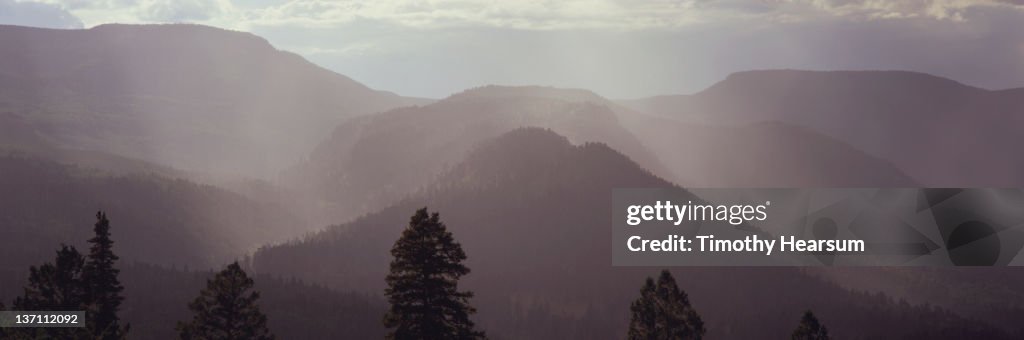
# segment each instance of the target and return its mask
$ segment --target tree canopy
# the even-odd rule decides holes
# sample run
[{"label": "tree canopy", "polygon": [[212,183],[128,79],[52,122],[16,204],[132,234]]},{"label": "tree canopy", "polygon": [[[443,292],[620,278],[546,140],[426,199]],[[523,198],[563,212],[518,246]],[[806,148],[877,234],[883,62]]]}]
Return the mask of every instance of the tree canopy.
[{"label": "tree canopy", "polygon": [[471,339],[484,338],[486,334],[477,330],[469,317],[475,310],[468,302],[473,295],[470,291],[458,291],[458,280],[471,270],[461,263],[466,259],[466,255],[459,244],[441,221],[438,213],[428,214],[427,207],[416,211],[400,238],[396,241],[391,251],[394,258],[390,265],[390,273],[386,276],[387,287],[385,293],[391,306],[383,321],[389,330],[388,339]]},{"label": "tree canopy", "polygon": [[674,278],[667,270],[663,270],[656,283],[652,278],[647,278],[641,290],[641,296],[631,304],[631,319],[627,337],[632,340],[701,339],[705,332],[703,322],[695,310],[690,304],[687,294],[678,287]]},{"label": "tree canopy", "polygon": [[794,340],[827,340],[831,338],[826,327],[822,324],[819,321],[813,313],[808,309],[803,315],[797,328],[793,332],[791,339]]},{"label": "tree canopy", "polygon": [[195,314],[190,322],[179,322],[178,328],[181,339],[265,340],[272,340],[274,336],[267,327],[267,317],[261,312],[257,303],[259,299],[259,292],[252,290],[254,282],[242,269],[238,262],[233,262],[207,282],[207,286],[194,301],[189,304],[189,309]]}]

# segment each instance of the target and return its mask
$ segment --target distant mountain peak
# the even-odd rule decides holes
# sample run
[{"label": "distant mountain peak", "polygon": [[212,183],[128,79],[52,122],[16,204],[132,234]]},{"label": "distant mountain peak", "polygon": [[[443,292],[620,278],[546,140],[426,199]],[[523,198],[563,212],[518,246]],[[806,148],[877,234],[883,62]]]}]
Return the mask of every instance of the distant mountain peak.
[{"label": "distant mountain peak", "polygon": [[469,98],[497,98],[526,97],[558,99],[575,102],[587,102],[604,103],[608,102],[606,99],[589,90],[579,89],[560,88],[547,86],[514,86],[492,85],[487,85],[479,87],[473,88],[454,94],[445,100],[457,100]]},{"label": "distant mountain peak", "polygon": [[182,43],[187,44],[194,44],[198,42],[205,42],[218,44],[210,47],[223,48],[236,48],[243,47],[248,51],[279,52],[268,40],[252,33],[196,24],[180,23],[172,24],[103,24],[87,29],[88,32],[106,35],[116,35],[121,38],[128,39],[134,38],[149,39],[160,39],[161,43],[168,44]]},{"label": "distant mountain peak", "polygon": [[527,143],[540,146],[546,146],[571,147],[572,145],[567,138],[547,128],[535,127],[521,127],[505,133],[489,141],[486,144],[500,145],[510,143],[520,144],[521,143]]},{"label": "distant mountain peak", "polygon": [[297,55],[278,50],[265,39],[249,33],[191,24],[132,25],[110,24],[87,29],[65,30],[0,26],[0,101],[54,147],[92,150],[174,166],[184,170],[220,174],[237,174],[268,178],[297,160],[345,119],[425,101],[374,90],[350,78],[319,66]]},{"label": "distant mountain peak", "polygon": [[[530,126],[517,128],[482,143],[476,149],[472,151],[468,158],[486,154],[506,155],[511,154],[515,151],[525,151],[530,154],[555,154],[574,149],[590,152],[605,153],[618,155],[623,161],[632,162],[625,155],[602,142],[585,142],[575,146],[568,138],[548,128]],[[511,161],[520,161],[512,158]]]},{"label": "distant mountain peak", "polygon": [[142,24],[110,23],[105,23],[86,29],[94,31],[115,30],[124,30],[137,32],[141,30],[173,30],[191,32],[228,32],[250,36],[260,38],[256,35],[248,32],[234,30],[199,24],[187,23]]},{"label": "distant mountain peak", "polygon": [[[776,121],[806,128],[844,143],[867,154],[887,160],[921,185],[937,187],[956,187],[973,186],[992,187],[1017,186],[1024,161],[1007,155],[1014,154],[1014,146],[1019,145],[1021,125],[1018,114],[1024,110],[1024,89],[1012,89],[993,91],[970,86],[947,78],[911,71],[818,71],[770,70],[739,72],[697,94],[657,97],[623,103],[631,108],[653,115],[712,124],[746,124],[756,122]],[[845,164],[841,158],[834,164]]]},{"label": "distant mountain peak", "polygon": [[721,91],[747,91],[754,90],[777,91],[787,91],[793,88],[835,88],[848,89],[880,87],[905,89],[924,88],[931,90],[970,90],[983,91],[982,89],[967,85],[954,80],[921,72],[889,70],[839,71],[823,71],[784,69],[777,70],[755,70],[736,72],[731,74],[724,79],[698,94],[709,94]]},{"label": "distant mountain peak", "polygon": [[438,182],[444,187],[455,184],[483,187],[509,181],[528,186],[541,184],[548,188],[564,185],[573,186],[578,181],[595,183],[612,182],[625,178],[633,179],[638,183],[657,184],[665,186],[671,185],[635,163],[627,156],[601,142],[587,142],[575,145],[567,138],[547,128],[525,127],[515,129],[481,143],[458,165],[442,175]]}]

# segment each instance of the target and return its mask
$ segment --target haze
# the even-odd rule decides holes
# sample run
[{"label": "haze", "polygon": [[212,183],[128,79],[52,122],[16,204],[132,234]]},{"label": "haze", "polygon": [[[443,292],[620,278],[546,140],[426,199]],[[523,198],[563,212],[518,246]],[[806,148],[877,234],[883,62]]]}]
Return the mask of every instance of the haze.
[{"label": "haze", "polygon": [[[472,273],[459,285],[472,291],[478,326],[501,339],[604,339],[626,334],[640,286],[658,269],[612,267],[610,193],[615,188],[897,188],[1024,188],[1024,144],[1023,3],[990,1],[530,2],[397,2],[361,4],[347,2],[25,1],[0,0],[0,24],[0,43],[0,280],[0,303],[25,294],[32,267],[51,261],[62,243],[86,249],[97,209],[110,216],[125,287],[122,314],[137,339],[178,339],[173,325],[192,318],[188,304],[215,270],[238,259],[254,277],[270,329],[283,339],[381,338],[391,251],[414,213],[425,206],[438,213],[465,251]],[[805,310],[813,310],[837,338],[1021,339],[1024,328],[1024,271],[1007,268],[934,269],[930,268],[693,268],[671,268],[706,324],[709,339],[787,338]],[[938,219],[937,208],[965,218],[929,239],[948,248],[975,249],[991,264],[1020,263],[1019,221],[976,229],[973,203],[941,189],[941,208],[924,189],[918,217]],[[853,228],[857,218],[836,217],[837,228]],[[992,190],[998,196],[1024,197],[1019,190]],[[961,243],[960,229],[978,239]],[[689,192],[679,202],[704,199]],[[737,228],[725,240],[752,230]]]},{"label": "haze", "polygon": [[196,23],[251,32],[266,38],[278,48],[298,53],[308,59],[376,89],[392,91],[404,96],[441,98],[464,89],[489,84],[514,85],[542,85],[590,89],[608,98],[635,98],[661,94],[690,93],[703,89],[733,72],[753,69],[870,70],[911,70],[946,77],[991,90],[1021,86],[1024,78],[1024,2],[1017,0],[858,1],[854,0],[799,1],[717,1],[695,0],[665,1],[394,1],[367,3],[352,1],[286,1],[274,0],[156,1],[0,0],[0,24],[63,28],[91,27],[106,23]]}]

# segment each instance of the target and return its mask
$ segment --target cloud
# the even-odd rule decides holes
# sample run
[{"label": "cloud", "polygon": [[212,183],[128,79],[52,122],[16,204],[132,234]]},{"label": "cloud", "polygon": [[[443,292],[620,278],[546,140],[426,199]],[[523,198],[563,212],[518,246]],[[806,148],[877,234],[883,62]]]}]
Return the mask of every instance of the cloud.
[{"label": "cloud", "polygon": [[293,0],[280,4],[247,10],[235,16],[235,22],[244,25],[280,26],[291,25],[310,27],[337,27],[358,20],[371,20],[420,29],[438,29],[464,27],[485,27],[524,30],[669,30],[691,27],[695,25],[724,22],[745,23],[771,23],[816,20],[874,20],[927,19],[960,22],[970,19],[976,9],[999,7],[1024,11],[1024,0],[731,0],[565,0],[558,1],[538,0],[504,1],[472,0],[414,0],[370,1]]},{"label": "cloud", "polygon": [[671,27],[699,20],[698,12],[694,10],[699,1],[656,1],[644,2],[622,1],[587,1],[581,0],[547,1],[528,0],[522,1],[486,1],[446,0],[424,1],[402,0],[381,2],[302,0],[252,11],[247,14],[247,19],[262,25],[302,25],[316,27],[329,27],[344,24],[357,19],[377,20],[415,28],[444,28],[476,26],[539,30],[552,29],[629,29],[659,27]]},{"label": "cloud", "polygon": [[538,0],[504,1],[470,0],[403,0],[368,2],[363,1],[293,0],[281,4],[250,10],[241,16],[245,22],[262,25],[301,25],[315,27],[331,27],[345,24],[357,19],[375,20],[416,28],[487,27],[532,30],[601,29],[628,30],[685,28],[693,25],[726,21],[743,22],[787,22],[828,19],[837,20],[884,20],[925,18],[937,20],[962,21],[969,19],[973,9],[997,7],[1024,10],[1024,0],[734,0],[567,0],[558,1]]},{"label": "cloud", "polygon": [[939,20],[962,21],[966,20],[969,11],[980,8],[1003,7],[1020,10],[1024,0],[919,0],[915,1],[899,0],[882,1],[878,0],[788,0],[783,2],[788,5],[803,6],[808,6],[830,16],[864,20],[881,19],[902,19],[927,18]]},{"label": "cloud", "polygon": [[43,4],[64,8],[73,13],[89,26],[93,26],[106,23],[176,23],[180,22],[199,23],[218,25],[229,23],[242,13],[232,5],[231,0],[31,0]]},{"label": "cloud", "polygon": [[83,28],[83,22],[66,10],[59,6],[51,4],[26,2],[22,2],[11,0],[0,0],[0,24],[27,26],[54,28]]},{"label": "cloud", "polygon": [[162,0],[160,1],[144,1],[139,4],[138,9],[141,19],[145,21],[168,22],[200,22],[210,20],[230,12],[232,8],[229,1],[178,0]]},{"label": "cloud", "polygon": [[701,0],[530,0],[504,1],[478,0],[402,0],[380,1],[340,0],[301,0],[279,1],[255,0],[36,0],[71,10],[90,25],[112,22],[193,22],[245,30],[258,26],[339,27],[358,20],[369,20],[422,29],[439,29],[465,27],[486,27],[525,30],[612,30],[679,29],[694,25],[726,21],[739,22],[790,22],[810,20],[883,20],[928,18],[937,20],[960,21],[969,20],[972,9],[983,7],[1001,7],[1024,9],[1024,0]]},{"label": "cloud", "polygon": [[409,95],[438,97],[467,88],[491,83],[532,84],[588,88],[613,97],[637,97],[650,94],[693,92],[739,70],[782,68],[817,69],[900,69],[926,72],[989,88],[1020,87],[1024,72],[1024,0],[526,0],[504,1],[478,0],[393,0],[389,1],[315,0],[38,0],[71,12],[88,26],[112,22],[132,23],[189,22],[252,32],[268,39],[278,48],[298,52],[317,63],[375,87]]}]

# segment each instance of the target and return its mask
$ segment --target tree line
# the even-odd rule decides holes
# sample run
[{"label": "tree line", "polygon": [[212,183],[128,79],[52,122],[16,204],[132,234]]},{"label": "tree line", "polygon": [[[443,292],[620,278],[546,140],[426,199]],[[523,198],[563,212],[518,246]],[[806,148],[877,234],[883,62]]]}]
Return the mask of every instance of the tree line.
[{"label": "tree line", "polygon": [[[387,339],[484,339],[488,336],[470,318],[477,311],[470,303],[473,292],[459,289],[458,280],[471,272],[463,263],[468,257],[438,214],[423,208],[416,211],[391,250],[392,257],[385,295],[390,305],[383,318]],[[104,212],[97,212],[88,254],[83,255],[73,246],[61,245],[53,262],[31,267],[23,294],[13,300],[12,311],[85,311],[84,326],[79,328],[0,328],[0,337],[14,339],[126,339],[130,333],[130,324],[122,324],[119,314],[124,286],[120,285],[109,220]],[[260,293],[254,289],[254,282],[236,260],[207,280],[206,286],[188,306],[193,319],[178,322],[176,329],[181,339],[249,339],[268,340],[276,338],[267,326],[267,318],[259,308]],[[670,272],[664,269],[656,279],[648,277],[640,289],[640,295],[630,306],[630,320],[626,338],[631,339],[702,339],[706,332],[703,321]],[[792,339],[809,340],[829,339],[828,329],[810,311],[806,311],[792,334]]]},{"label": "tree line", "polygon": [[65,339],[124,339],[130,331],[130,325],[121,325],[118,313],[123,298],[120,293],[123,289],[118,279],[119,270],[114,266],[118,258],[114,253],[109,221],[103,212],[97,212],[94,228],[95,236],[87,240],[90,245],[89,253],[83,256],[74,246],[61,245],[54,262],[30,268],[29,281],[22,294],[13,301],[13,310],[26,311],[84,311],[83,328],[11,328],[6,330],[5,337],[16,339],[40,339],[44,338]]},{"label": "tree line", "polygon": [[[440,218],[438,213],[428,213],[426,208],[418,209],[390,252],[394,258],[390,265],[390,273],[386,279],[388,286],[386,293],[391,306],[385,318],[385,325],[389,328],[388,339],[486,339],[485,333],[476,329],[469,317],[476,310],[467,303],[473,292],[458,290],[458,279],[471,271],[461,262],[466,259],[466,255]],[[628,340],[702,339],[706,331],[700,316],[690,304],[686,293],[680,289],[669,271],[663,270],[657,280],[648,277],[641,289],[640,297],[630,305],[631,318],[627,335]],[[826,327],[820,323],[811,311],[806,311],[790,337],[795,340],[825,340],[830,338]]]}]

